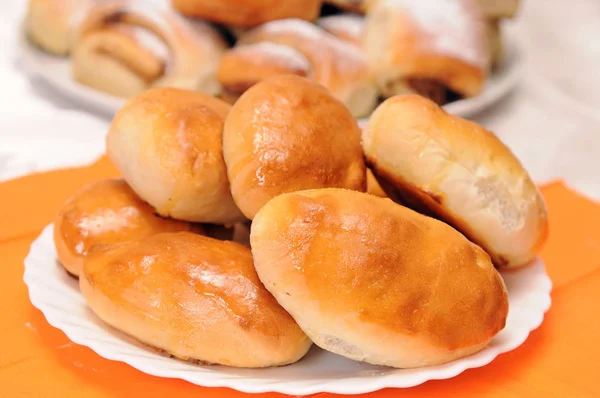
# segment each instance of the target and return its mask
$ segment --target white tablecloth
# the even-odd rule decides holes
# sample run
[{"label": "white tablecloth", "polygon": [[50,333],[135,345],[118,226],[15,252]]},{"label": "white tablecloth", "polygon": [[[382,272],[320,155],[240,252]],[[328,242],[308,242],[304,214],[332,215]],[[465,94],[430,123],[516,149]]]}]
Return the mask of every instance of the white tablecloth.
[{"label": "white tablecloth", "polygon": [[[590,196],[600,200],[600,62],[600,2],[596,0],[573,0],[565,1],[525,0],[518,17],[509,27],[518,37],[524,49],[527,64],[520,86],[514,92],[492,108],[478,115],[475,119],[493,131],[509,145],[526,166],[535,180],[541,182],[562,177],[572,186]],[[1,0],[0,5],[0,45],[3,55],[0,59],[0,83],[2,100],[0,110],[0,180],[14,177],[34,171],[87,163],[98,157],[103,152],[103,137],[109,122],[80,111],[76,104],[53,92],[39,81],[30,81],[16,62],[16,34],[26,4],[25,0]]]}]

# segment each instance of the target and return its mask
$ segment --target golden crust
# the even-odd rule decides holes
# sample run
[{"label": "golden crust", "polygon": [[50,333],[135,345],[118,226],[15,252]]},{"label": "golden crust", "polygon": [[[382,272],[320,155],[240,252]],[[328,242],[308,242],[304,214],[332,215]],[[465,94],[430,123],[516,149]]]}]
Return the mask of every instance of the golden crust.
[{"label": "golden crust", "polygon": [[360,141],[360,131],[355,120],[343,104],[333,97],[320,85],[296,76],[279,76],[261,82],[246,92],[233,107],[225,123],[223,141],[223,150],[233,197],[244,214],[251,219],[268,200],[282,193],[314,188],[339,187],[365,191],[365,166]]},{"label": "golden crust", "polygon": [[298,18],[310,21],[314,21],[318,16],[322,2],[322,0],[172,0],[172,5],[184,15],[203,18],[207,20],[224,24],[245,27],[252,27],[269,21],[290,18]]},{"label": "golden crust", "polygon": [[81,290],[93,311],[108,324],[145,343],[162,350],[178,358],[239,367],[264,367],[282,365],[298,361],[307,351],[312,343],[294,321],[261,284],[254,269],[251,252],[247,247],[233,242],[225,242],[186,232],[160,234],[110,247],[98,248],[86,259],[80,281]]},{"label": "golden crust", "polygon": [[443,2],[436,0],[422,0],[417,2],[405,0],[379,0],[370,9],[367,16],[363,46],[368,56],[380,89],[387,96],[404,93],[410,89],[407,85],[407,79],[427,79],[441,84],[465,97],[470,97],[479,94],[487,77],[490,64],[485,22],[479,8],[470,0],[451,0]]},{"label": "golden crust", "polygon": [[388,195],[412,207],[448,222],[486,250],[499,267],[512,267],[524,265],[533,259],[545,242],[548,228],[545,204],[534,183],[515,155],[492,133],[477,124],[448,114],[432,102],[415,94],[390,98],[376,110],[363,131],[363,144],[367,161]]},{"label": "golden crust", "polygon": [[135,194],[123,180],[117,179],[110,179],[90,184],[70,197],[60,210],[54,220],[54,241],[59,261],[68,272],[75,276],[79,275],[84,259],[94,245],[108,245],[136,239],[162,232],[188,231],[193,230],[199,233],[203,233],[203,228],[184,222],[161,218],[154,213],[154,209],[135,195]]},{"label": "golden crust", "polygon": [[222,135],[224,119],[230,108],[225,102],[204,94],[174,89],[154,89],[130,100],[114,119],[107,137],[107,154],[136,193],[155,208],[159,214],[187,221],[222,224],[245,220],[232,199],[222,153]]},{"label": "golden crust", "polygon": [[350,358],[375,364],[399,367],[411,367],[441,364],[478,351],[504,327],[508,309],[507,293],[503,281],[485,252],[448,225],[381,198],[353,191],[338,189],[322,189],[297,192],[278,196],[262,208],[253,221],[251,243],[257,271],[263,283],[318,346]]}]

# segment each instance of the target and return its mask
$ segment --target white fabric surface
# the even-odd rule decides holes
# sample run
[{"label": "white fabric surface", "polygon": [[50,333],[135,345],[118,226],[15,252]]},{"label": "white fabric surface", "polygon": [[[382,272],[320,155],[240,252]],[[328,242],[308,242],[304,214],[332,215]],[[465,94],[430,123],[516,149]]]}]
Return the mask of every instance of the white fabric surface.
[{"label": "white fabric surface", "polygon": [[[495,106],[478,115],[475,119],[493,131],[512,148],[538,183],[562,177],[572,186],[589,196],[600,200],[600,74],[597,70],[600,65],[600,2],[596,0],[576,0],[564,1],[524,0],[518,18],[507,23],[509,29],[514,30],[525,51],[526,67],[519,88]],[[85,113],[73,102],[52,91],[41,82],[29,80],[15,60],[16,34],[26,5],[26,0],[1,0],[0,5],[0,47],[4,50],[0,61],[0,82],[2,101],[0,112],[0,180],[11,178],[34,171],[90,163],[103,152],[103,138],[109,121]]]}]

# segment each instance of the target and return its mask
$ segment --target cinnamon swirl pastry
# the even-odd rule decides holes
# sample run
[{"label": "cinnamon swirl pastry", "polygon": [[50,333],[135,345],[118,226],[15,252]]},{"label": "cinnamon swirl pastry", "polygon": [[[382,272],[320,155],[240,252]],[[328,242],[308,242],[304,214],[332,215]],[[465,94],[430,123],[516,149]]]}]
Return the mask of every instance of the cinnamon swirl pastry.
[{"label": "cinnamon swirl pastry", "polygon": [[215,29],[203,22],[190,22],[170,11],[156,6],[143,5],[137,1],[96,7],[81,25],[73,51],[72,62],[72,70],[74,78],[81,83],[116,96],[129,97],[139,94],[152,86],[162,86],[194,90],[215,95],[220,89],[215,75],[219,61],[226,47],[225,42]]},{"label": "cinnamon swirl pastry", "polygon": [[490,54],[486,37],[485,21],[480,9],[473,0],[449,0],[441,2],[437,0],[379,0],[370,6],[366,21],[364,47],[377,80],[377,84],[385,98],[398,94],[417,93],[427,97],[439,104],[443,104],[459,98],[475,96],[480,93],[486,80],[490,66]]},{"label": "cinnamon swirl pastry", "polygon": [[338,39],[313,24],[297,19],[289,19],[269,22],[247,32],[241,37],[237,45],[224,56],[219,69],[218,78],[228,99],[234,100],[246,91],[249,87],[270,76],[281,74],[290,74],[305,77],[324,86],[347,106],[355,117],[367,116],[375,107],[377,96],[377,91],[370,73],[366,58],[362,51],[353,46]]}]

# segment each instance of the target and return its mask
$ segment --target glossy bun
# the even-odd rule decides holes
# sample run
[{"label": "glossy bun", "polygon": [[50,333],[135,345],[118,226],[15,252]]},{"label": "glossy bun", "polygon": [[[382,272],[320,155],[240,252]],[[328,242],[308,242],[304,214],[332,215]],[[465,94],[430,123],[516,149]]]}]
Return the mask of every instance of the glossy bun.
[{"label": "glossy bun", "polygon": [[251,243],[257,272],[265,286],[318,346],[348,358],[373,364],[405,368],[442,364],[480,351],[504,327],[508,311],[508,298],[504,283],[485,252],[448,225],[381,198],[358,192],[339,189],[320,189],[285,194],[272,199],[256,216],[252,224]]},{"label": "glossy bun", "polygon": [[224,120],[231,107],[225,102],[204,94],[181,90],[164,88],[150,90],[130,100],[115,117],[107,137],[107,154],[121,172],[124,178],[139,196],[153,206],[160,215],[188,221],[221,224],[245,220],[231,196],[222,150],[222,134]]},{"label": "glossy bun", "polygon": [[311,346],[311,342],[290,316],[264,287],[255,272],[251,252],[247,247],[233,242],[225,242],[186,232],[160,234],[116,246],[96,249],[86,260],[80,280],[81,290],[90,308],[106,323],[146,344],[183,360],[240,367],[258,368],[289,364],[301,359]]},{"label": "glossy bun", "polygon": [[112,244],[144,237],[163,232],[169,232],[193,230],[199,232],[203,232],[202,227],[184,222],[162,218],[155,214],[154,209],[138,197],[122,179],[109,179],[90,184],[73,195],[61,208],[54,221],[54,240],[59,261],[68,272],[75,276],[79,276],[83,262],[92,247],[99,244],[103,245]]},{"label": "glossy bun", "polygon": [[356,121],[345,106],[331,95],[323,86],[295,76],[279,76],[265,80],[249,89],[232,108],[225,124],[223,140],[223,150],[233,197],[244,214],[251,219],[268,200],[282,193],[314,188],[338,187],[365,191],[365,170],[364,157],[360,143],[360,132]]}]

